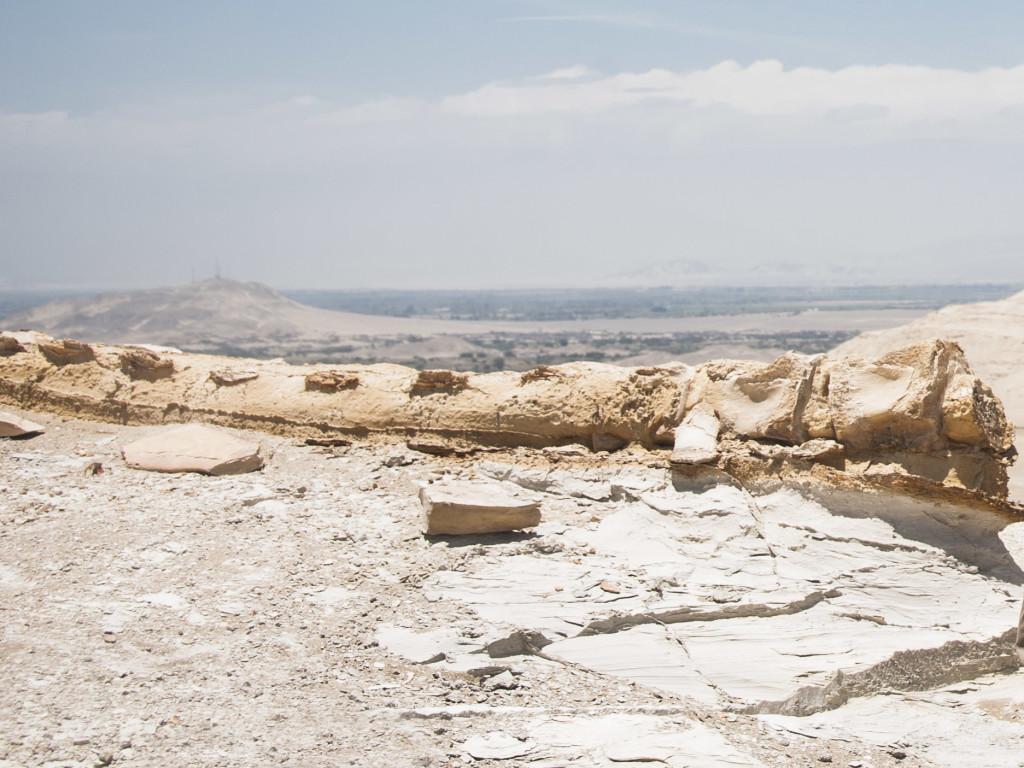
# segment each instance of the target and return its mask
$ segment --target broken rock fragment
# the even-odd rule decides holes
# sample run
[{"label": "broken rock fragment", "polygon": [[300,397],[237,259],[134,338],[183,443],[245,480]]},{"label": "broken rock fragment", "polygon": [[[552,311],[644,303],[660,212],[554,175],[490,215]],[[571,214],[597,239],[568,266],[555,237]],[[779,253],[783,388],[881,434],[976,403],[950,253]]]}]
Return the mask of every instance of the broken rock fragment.
[{"label": "broken rock fragment", "polygon": [[17,437],[25,435],[38,434],[45,431],[44,427],[36,423],[29,420],[20,418],[9,412],[4,411],[0,411],[0,437]]},{"label": "broken rock fragment", "polygon": [[225,431],[204,425],[190,424],[180,427],[168,428],[148,437],[133,442],[123,447],[123,455],[128,466],[138,469],[163,472],[195,472],[212,475],[238,474],[257,470],[264,466],[259,444],[237,438]]},{"label": "broken rock fragment", "polygon": [[419,394],[431,392],[449,392],[461,390],[468,386],[468,374],[455,372],[444,369],[420,371],[412,386],[412,394]]},{"label": "broken rock fragment", "polygon": [[252,370],[234,369],[213,370],[210,374],[210,379],[220,386],[231,386],[254,380],[258,377],[258,373]]},{"label": "broken rock fragment", "polygon": [[316,371],[305,376],[305,391],[316,391],[330,393],[357,387],[359,383],[359,379],[357,375],[343,371],[329,370],[325,371]]},{"label": "broken rock fragment", "polygon": [[683,423],[676,428],[674,449],[669,460],[675,464],[702,464],[711,462],[719,455],[718,438],[721,424],[713,408],[706,403],[701,402],[688,413]]},{"label": "broken rock fragment", "polygon": [[420,499],[424,509],[421,518],[421,530],[428,535],[445,534],[449,535],[490,533],[513,531],[537,526],[541,520],[540,502],[517,499],[499,488],[488,485],[464,482],[453,482],[426,486],[420,490]]},{"label": "broken rock fragment", "polygon": [[24,346],[14,337],[6,335],[0,335],[0,356],[8,356],[25,351]]},{"label": "broken rock fragment", "polygon": [[132,379],[143,379],[154,380],[172,375],[174,371],[174,364],[172,359],[159,356],[148,349],[131,349],[119,355],[121,370]]},{"label": "broken rock fragment", "polygon": [[93,348],[87,344],[70,339],[65,339],[58,341],[39,341],[38,346],[39,350],[50,363],[59,366],[88,363],[96,358]]}]

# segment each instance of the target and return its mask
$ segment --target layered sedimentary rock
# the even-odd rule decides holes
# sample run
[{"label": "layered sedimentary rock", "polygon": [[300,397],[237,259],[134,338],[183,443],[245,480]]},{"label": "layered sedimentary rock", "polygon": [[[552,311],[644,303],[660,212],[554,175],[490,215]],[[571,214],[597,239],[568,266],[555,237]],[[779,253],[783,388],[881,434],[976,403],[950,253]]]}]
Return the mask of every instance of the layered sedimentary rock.
[{"label": "layered sedimentary rock", "polygon": [[[711,464],[743,479],[807,476],[829,483],[874,483],[910,492],[959,491],[999,498],[1006,495],[1006,467],[1013,457],[1012,429],[997,398],[974,376],[958,344],[939,341],[917,344],[872,360],[786,354],[769,364],[719,359],[694,368],[680,364],[634,369],[584,362],[536,369],[525,373],[457,374],[447,371],[419,371],[399,366],[294,366],[272,361],[233,361],[217,357],[163,351],[158,355],[138,348],[82,344],[29,332],[10,335],[23,348],[0,359],[0,402],[109,421],[146,424],[206,422],[310,438],[385,435],[409,439],[423,436],[486,446],[553,446],[579,442],[594,450],[615,450],[633,442],[650,450],[675,445],[674,459],[682,468]],[[242,368],[244,376],[224,375]]]}]

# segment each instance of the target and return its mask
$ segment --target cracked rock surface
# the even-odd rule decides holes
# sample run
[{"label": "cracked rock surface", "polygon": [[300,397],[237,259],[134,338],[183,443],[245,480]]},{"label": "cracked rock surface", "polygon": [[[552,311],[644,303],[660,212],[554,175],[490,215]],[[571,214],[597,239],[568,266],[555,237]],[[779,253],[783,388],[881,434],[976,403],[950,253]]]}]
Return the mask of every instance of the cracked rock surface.
[{"label": "cracked rock surface", "polygon": [[[18,411],[46,428],[42,435],[0,442],[0,767],[117,765],[678,766],[858,765],[1018,766],[1024,730],[1024,675],[1013,647],[1021,596],[1021,537],[1005,515],[957,504],[803,483],[753,493],[714,468],[699,477],[674,474],[663,455],[630,448],[611,455],[569,450],[500,449],[439,458],[382,439],[349,446],[310,446],[294,438],[236,433],[261,445],[264,469],[245,475],[160,474],[128,468],[120,449],[155,429],[83,422]],[[542,523],[529,533],[422,536],[420,488],[447,480],[490,485],[510,496],[541,501]]]}]

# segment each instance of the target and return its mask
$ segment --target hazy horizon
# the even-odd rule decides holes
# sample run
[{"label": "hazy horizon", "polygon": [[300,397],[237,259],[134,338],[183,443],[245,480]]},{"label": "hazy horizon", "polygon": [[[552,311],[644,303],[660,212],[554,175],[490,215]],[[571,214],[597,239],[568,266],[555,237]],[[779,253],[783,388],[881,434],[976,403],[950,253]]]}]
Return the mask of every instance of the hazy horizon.
[{"label": "hazy horizon", "polygon": [[1024,283],[1024,227],[1018,220],[1024,137],[1024,6],[1004,0],[980,5],[866,2],[844,7],[816,3],[530,0],[357,3],[192,2],[158,6],[103,0],[88,4],[46,1],[0,5],[0,288],[119,290],[177,284],[214,275],[291,289],[603,287],[679,278],[706,284]]}]

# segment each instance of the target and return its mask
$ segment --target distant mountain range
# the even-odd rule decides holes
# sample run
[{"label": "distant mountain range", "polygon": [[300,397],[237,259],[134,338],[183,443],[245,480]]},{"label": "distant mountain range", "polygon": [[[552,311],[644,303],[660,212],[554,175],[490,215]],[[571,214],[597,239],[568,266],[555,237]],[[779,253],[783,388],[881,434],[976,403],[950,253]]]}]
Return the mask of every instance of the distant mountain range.
[{"label": "distant mountain range", "polygon": [[747,286],[843,285],[870,284],[874,282],[872,270],[858,265],[848,266],[820,263],[810,265],[787,261],[763,262],[741,267],[719,264],[711,264],[705,261],[692,259],[681,259],[672,261],[656,263],[637,269],[608,276],[601,284],[607,287],[640,288],[661,287],[685,288],[694,287]]},{"label": "distant mountain range", "polygon": [[885,256],[838,262],[829,253],[815,261],[775,260],[751,260],[740,265],[733,260],[714,260],[702,258],[683,258],[650,264],[640,268],[611,274],[600,280],[600,287],[626,287],[635,288],[668,287],[678,288],[719,286],[886,285],[1009,283],[1016,284],[1024,282],[1024,234],[956,238],[936,245],[904,251]]}]

